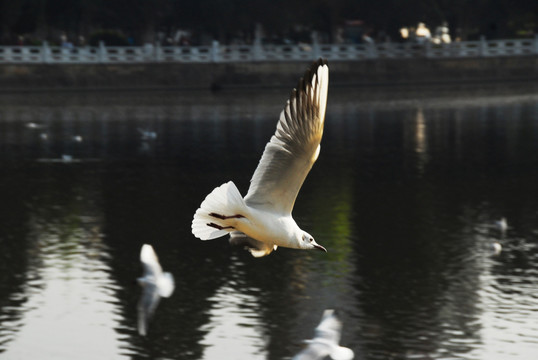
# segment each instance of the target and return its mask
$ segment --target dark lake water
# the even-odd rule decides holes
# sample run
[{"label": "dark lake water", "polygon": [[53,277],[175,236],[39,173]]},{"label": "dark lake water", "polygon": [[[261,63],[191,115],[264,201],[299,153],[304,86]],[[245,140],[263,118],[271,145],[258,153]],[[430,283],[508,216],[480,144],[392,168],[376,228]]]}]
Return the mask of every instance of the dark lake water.
[{"label": "dark lake water", "polygon": [[[356,359],[534,359],[538,353],[538,92],[436,91],[389,93],[330,88],[328,111],[321,153],[297,199],[294,216],[300,226],[313,235],[329,253],[279,249],[268,257],[256,259],[240,248],[230,247],[226,239],[203,242],[194,238],[190,230],[191,217],[205,196],[215,187],[232,179],[244,195],[266,142],[272,134],[288,91],[205,93],[0,94],[0,359],[289,359],[303,348],[303,340],[311,337],[324,309],[338,308],[344,322],[341,344],[354,350]],[[171,298],[162,300],[145,338],[137,334],[136,308],[140,290],[135,280],[142,272],[138,257],[143,243],[152,243],[165,270],[174,273],[177,288]],[[157,139],[142,140],[137,128],[156,131]],[[510,227],[503,233],[493,224],[505,216]],[[502,243],[503,251],[496,256],[490,248],[494,242]]]}]

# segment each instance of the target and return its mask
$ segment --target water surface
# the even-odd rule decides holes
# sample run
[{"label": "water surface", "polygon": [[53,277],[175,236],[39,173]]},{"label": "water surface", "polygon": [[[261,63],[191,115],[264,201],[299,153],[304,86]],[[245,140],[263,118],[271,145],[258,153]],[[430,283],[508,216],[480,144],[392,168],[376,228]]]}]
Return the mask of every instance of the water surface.
[{"label": "water surface", "polygon": [[[192,215],[205,196],[218,185],[232,179],[244,193],[285,100],[286,91],[206,93],[3,94],[0,99],[0,357],[8,359],[144,359],[287,359],[302,349],[304,339],[311,337],[324,309],[337,308],[344,317],[342,344],[353,349],[358,359],[530,359],[538,353],[538,97],[535,92],[493,93],[458,90],[375,94],[344,89],[331,90],[321,154],[300,192],[293,214],[299,224],[328,249],[328,253],[279,249],[268,257],[255,259],[242,249],[230,247],[225,239],[201,242],[189,232]],[[138,260],[142,243],[152,243],[165,270],[176,275],[176,292],[161,302],[146,338],[138,335],[136,328],[136,305],[140,291],[134,280],[143,272]],[[500,217],[507,217],[510,228],[504,233],[493,225]],[[157,139],[142,140],[138,128],[157,132]],[[504,251],[494,256],[490,244],[500,241]]]}]

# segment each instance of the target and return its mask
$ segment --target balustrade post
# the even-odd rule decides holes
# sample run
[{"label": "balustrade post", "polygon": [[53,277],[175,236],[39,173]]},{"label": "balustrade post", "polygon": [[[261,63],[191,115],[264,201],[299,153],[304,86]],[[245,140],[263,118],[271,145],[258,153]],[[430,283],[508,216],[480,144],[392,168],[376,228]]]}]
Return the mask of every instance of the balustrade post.
[{"label": "balustrade post", "polygon": [[263,52],[264,51],[262,45],[261,38],[256,37],[253,44],[252,51],[253,60],[258,61],[260,61],[264,59]]},{"label": "balustrade post", "polygon": [[42,61],[45,63],[50,63],[51,61],[51,57],[50,55],[51,51],[47,41],[43,41],[42,48]]},{"label": "balustrade post", "polygon": [[427,39],[425,43],[425,57],[430,59],[432,50],[431,52],[432,42]]},{"label": "balustrade post", "polygon": [[155,56],[155,61],[157,62],[161,62],[163,57],[162,54],[162,47],[160,43],[158,42],[157,41],[154,48],[155,48],[154,54]]},{"label": "balustrade post", "polygon": [[99,62],[103,63],[106,62],[106,49],[104,41],[99,41],[98,50],[98,56]]},{"label": "balustrade post", "polygon": [[479,54],[481,57],[487,56],[487,45],[485,36],[482,35],[483,36],[480,36]]},{"label": "balustrade post", "polygon": [[219,62],[219,51],[220,51],[219,47],[219,43],[217,40],[213,40],[212,44],[211,53],[211,60],[214,62]]},{"label": "balustrade post", "polygon": [[262,45],[263,29],[261,24],[256,22],[254,34],[253,49],[253,59],[257,61],[259,60],[260,61],[265,59],[264,49]]},{"label": "balustrade post", "polygon": [[321,54],[319,42],[318,35],[317,31],[312,31],[311,36],[312,43],[313,57],[315,59],[321,57]]},{"label": "balustrade post", "polygon": [[[375,43],[366,43],[365,46],[366,57],[369,58],[373,59],[378,57],[377,48],[377,44]],[[391,46],[391,44],[387,44],[384,46]]]}]

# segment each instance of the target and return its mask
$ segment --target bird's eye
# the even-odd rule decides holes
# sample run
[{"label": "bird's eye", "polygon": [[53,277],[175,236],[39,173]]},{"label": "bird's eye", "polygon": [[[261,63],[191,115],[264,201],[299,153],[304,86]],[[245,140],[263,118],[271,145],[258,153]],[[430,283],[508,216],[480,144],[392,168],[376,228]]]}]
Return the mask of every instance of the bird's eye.
[{"label": "bird's eye", "polygon": [[309,241],[312,242],[313,240],[313,238],[310,238]]}]

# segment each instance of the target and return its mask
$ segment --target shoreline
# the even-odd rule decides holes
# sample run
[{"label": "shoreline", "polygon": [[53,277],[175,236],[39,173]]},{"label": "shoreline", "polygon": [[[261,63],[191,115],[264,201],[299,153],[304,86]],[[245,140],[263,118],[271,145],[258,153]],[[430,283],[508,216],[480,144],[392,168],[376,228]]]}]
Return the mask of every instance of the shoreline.
[{"label": "shoreline", "polygon": [[[248,117],[258,113],[278,114],[287,100],[290,89],[253,89],[241,88],[215,92],[204,89],[188,91],[165,89],[114,91],[108,89],[104,91],[94,91],[87,89],[76,91],[65,89],[54,91],[36,91],[0,92],[0,117],[11,119],[21,112],[30,114],[30,118],[36,116],[35,109],[55,108],[59,111],[93,113],[98,109],[113,109],[126,114],[133,109],[151,107],[169,115],[177,113],[187,112],[227,115],[234,117],[242,113]],[[506,105],[517,102],[536,102],[538,98],[538,84],[517,82],[505,83],[446,84],[431,86],[383,86],[358,88],[354,87],[330,87],[329,101],[332,109],[367,109],[432,108],[441,108],[457,106],[474,107],[486,104]]]},{"label": "shoreline", "polygon": [[[268,89],[289,88],[295,86],[299,75],[303,73],[309,63],[296,61],[268,62],[212,63],[156,63],[132,64],[0,64],[0,92],[103,91],[144,91],[167,90],[174,91]],[[406,86],[422,86],[513,83],[535,83],[538,79],[538,56],[511,56],[509,57],[455,58],[433,59],[424,58],[402,59],[385,59],[350,61],[329,61],[331,72],[331,86],[344,88],[348,87],[359,88]]]}]

